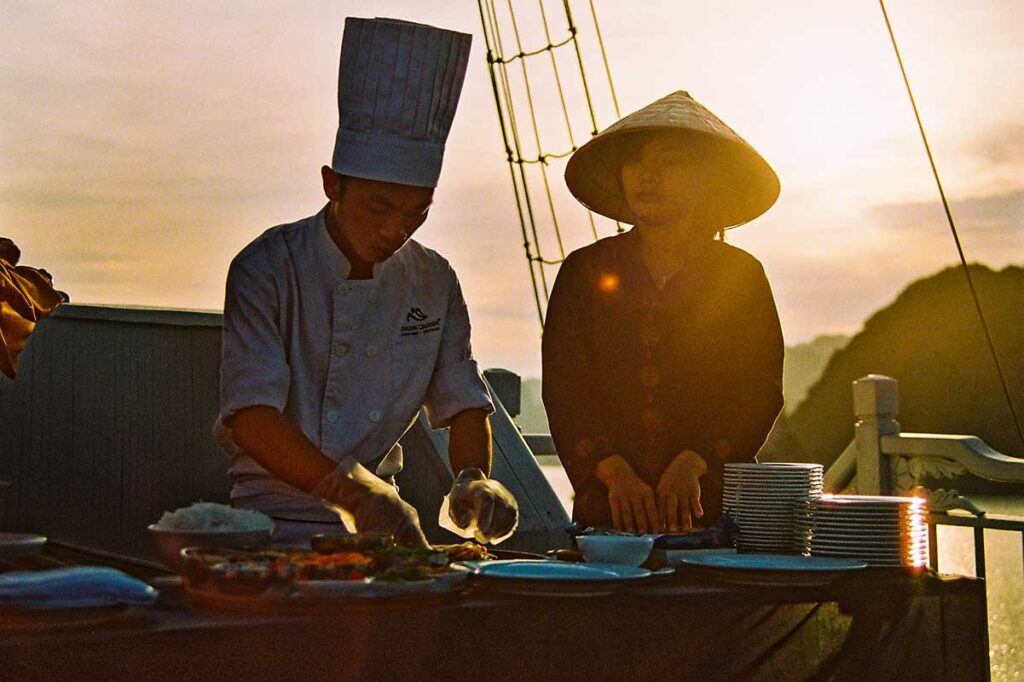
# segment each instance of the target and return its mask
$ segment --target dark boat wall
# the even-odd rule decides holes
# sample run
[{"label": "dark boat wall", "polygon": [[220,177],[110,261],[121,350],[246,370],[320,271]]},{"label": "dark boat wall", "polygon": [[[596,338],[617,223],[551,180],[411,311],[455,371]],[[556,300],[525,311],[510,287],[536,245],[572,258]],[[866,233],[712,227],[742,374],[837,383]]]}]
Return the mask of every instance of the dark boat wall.
[{"label": "dark boat wall", "polygon": [[[38,325],[20,358],[18,379],[0,381],[0,480],[12,481],[0,528],[46,534],[52,538],[136,557],[154,558],[144,529],[164,512],[201,500],[228,503],[227,459],[212,439],[212,425],[217,414],[221,336],[221,314],[185,311],[66,305]],[[491,420],[494,433],[494,474],[520,499],[521,529],[501,547],[532,551],[565,544],[566,514],[505,410],[501,406]],[[427,536],[436,543],[458,540],[437,526],[437,511],[452,479],[446,456],[447,433],[431,431],[423,415],[403,439],[407,469],[398,479],[404,496],[419,509]]]}]

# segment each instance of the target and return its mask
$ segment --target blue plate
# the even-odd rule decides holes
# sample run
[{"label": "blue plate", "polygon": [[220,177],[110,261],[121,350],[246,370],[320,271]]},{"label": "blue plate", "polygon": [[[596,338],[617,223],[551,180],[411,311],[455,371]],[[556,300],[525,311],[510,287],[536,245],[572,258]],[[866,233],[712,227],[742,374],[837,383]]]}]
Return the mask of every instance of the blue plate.
[{"label": "blue plate", "polygon": [[651,575],[651,571],[644,568],[626,565],[591,563],[574,563],[558,561],[534,560],[500,560],[477,563],[473,571],[477,575],[489,578],[516,580],[549,581],[620,581],[644,578]]},{"label": "blue plate", "polygon": [[865,562],[854,559],[813,556],[769,554],[747,554],[707,553],[680,557],[681,563],[700,567],[757,571],[814,572],[825,572],[858,570],[868,567]]}]

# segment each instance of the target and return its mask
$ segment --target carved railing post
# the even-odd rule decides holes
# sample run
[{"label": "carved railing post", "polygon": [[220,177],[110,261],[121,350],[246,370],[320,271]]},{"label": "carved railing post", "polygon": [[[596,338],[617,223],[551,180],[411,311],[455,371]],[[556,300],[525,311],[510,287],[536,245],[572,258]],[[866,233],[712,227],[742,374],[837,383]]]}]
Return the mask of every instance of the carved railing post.
[{"label": "carved railing post", "polygon": [[854,412],[857,419],[855,426],[856,468],[856,487],[859,494],[888,494],[891,490],[889,477],[890,469],[887,456],[883,455],[881,447],[881,437],[900,433],[900,426],[895,418],[899,409],[898,383],[895,379],[882,375],[870,374],[853,382],[853,394]]}]

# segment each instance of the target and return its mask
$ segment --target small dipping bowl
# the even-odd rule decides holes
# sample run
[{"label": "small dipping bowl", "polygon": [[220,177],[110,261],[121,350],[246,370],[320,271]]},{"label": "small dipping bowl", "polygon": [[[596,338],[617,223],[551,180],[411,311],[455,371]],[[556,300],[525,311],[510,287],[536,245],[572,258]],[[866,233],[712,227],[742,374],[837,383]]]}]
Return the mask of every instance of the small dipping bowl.
[{"label": "small dipping bowl", "polygon": [[581,535],[576,538],[577,545],[583,557],[585,562],[637,566],[645,562],[653,549],[654,538],[649,536],[601,535]]}]

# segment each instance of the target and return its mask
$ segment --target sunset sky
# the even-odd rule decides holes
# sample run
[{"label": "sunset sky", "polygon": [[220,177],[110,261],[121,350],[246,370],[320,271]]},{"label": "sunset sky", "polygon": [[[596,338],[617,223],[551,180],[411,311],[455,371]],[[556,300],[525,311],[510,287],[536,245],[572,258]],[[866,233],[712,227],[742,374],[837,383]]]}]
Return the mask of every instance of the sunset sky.
[{"label": "sunset sky", "polygon": [[[476,1],[164,2],[4,0],[0,14],[0,233],[21,245],[24,263],[47,268],[74,302],[218,310],[227,266],[234,253],[265,229],[315,213],[323,203],[318,168],[330,159],[336,125],[337,68],[344,16],[388,16],[429,23],[474,34],[473,52],[432,215],[416,237],[450,259],[460,276],[473,319],[475,352],[483,367],[503,366],[529,376],[540,373],[540,333],[491,88]],[[878,4],[867,0],[765,2],[761,0],[594,0],[623,115],[675,90],[686,89],[760,150],[782,179],[782,197],[763,218],[729,233],[729,240],[762,260],[774,290],[788,344],[824,333],[850,333],[912,280],[955,262],[957,258]],[[1024,2],[1005,1],[890,0],[888,8],[968,257],[995,266],[1024,262]],[[571,1],[601,128],[615,121],[587,0]],[[550,87],[551,61],[543,55],[529,61],[545,151],[561,151],[568,145],[562,114]],[[569,248],[589,242],[585,215],[568,199],[557,162],[548,170]],[[561,50],[557,62],[568,91],[577,142],[589,135],[573,52]],[[513,0],[525,49],[545,44],[536,1]],[[567,33],[562,1],[546,0],[544,5],[555,41]],[[551,233],[540,238],[548,256],[554,255]]]}]

